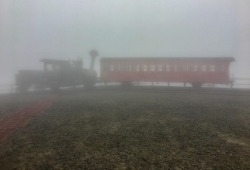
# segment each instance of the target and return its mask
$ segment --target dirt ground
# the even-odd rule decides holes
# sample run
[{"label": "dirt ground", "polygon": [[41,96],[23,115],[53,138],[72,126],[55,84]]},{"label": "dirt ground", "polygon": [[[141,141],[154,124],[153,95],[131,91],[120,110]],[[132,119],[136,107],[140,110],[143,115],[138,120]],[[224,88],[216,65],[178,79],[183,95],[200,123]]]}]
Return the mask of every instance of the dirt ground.
[{"label": "dirt ground", "polygon": [[31,94],[25,94],[21,95],[0,95],[0,120],[1,118],[1,117],[10,113],[14,112],[27,106],[34,102],[38,101],[42,98],[43,98],[48,95],[46,94],[35,94],[37,95]]},{"label": "dirt ground", "polygon": [[[87,91],[83,93],[61,94],[59,101],[42,114],[38,115],[24,127],[20,129],[4,143],[0,144],[0,167],[7,170],[12,169],[174,169],[178,170],[183,169],[235,169],[250,169],[250,96],[200,93],[193,92],[189,93],[162,92],[132,91]],[[20,96],[10,104],[1,98],[1,107],[12,110],[19,106]],[[28,101],[27,96],[21,101]]]}]

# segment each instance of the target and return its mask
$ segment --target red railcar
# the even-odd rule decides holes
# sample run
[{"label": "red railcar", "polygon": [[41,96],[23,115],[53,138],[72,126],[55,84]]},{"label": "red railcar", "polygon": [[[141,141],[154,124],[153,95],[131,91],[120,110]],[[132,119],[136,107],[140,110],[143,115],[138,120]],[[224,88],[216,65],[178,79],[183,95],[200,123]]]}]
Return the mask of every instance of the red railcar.
[{"label": "red railcar", "polygon": [[136,57],[138,58],[102,58],[100,61],[101,76],[101,80],[108,82],[169,82],[186,83],[190,83],[194,86],[200,86],[207,83],[220,84],[225,84],[230,83],[229,70],[230,63],[234,61],[234,58],[230,57],[205,57],[201,58],[191,57],[160,57],[142,58]]}]

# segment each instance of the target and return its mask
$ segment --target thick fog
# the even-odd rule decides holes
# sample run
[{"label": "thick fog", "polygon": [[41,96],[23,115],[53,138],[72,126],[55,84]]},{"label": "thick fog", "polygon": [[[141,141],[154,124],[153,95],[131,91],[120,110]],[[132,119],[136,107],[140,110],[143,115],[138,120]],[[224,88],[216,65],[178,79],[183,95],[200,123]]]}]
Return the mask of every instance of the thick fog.
[{"label": "thick fog", "polygon": [[[156,56],[169,57],[187,56],[208,57],[219,57],[224,56],[235,57],[236,61],[232,66],[231,72],[231,76],[238,77],[250,77],[250,11],[250,0],[244,0],[130,0],[72,0],[0,0],[0,67],[1,83],[14,82],[14,74],[21,69],[42,69],[42,63],[38,62],[41,58],[70,59],[83,58],[85,67],[89,67],[90,58],[88,53],[91,49],[95,49],[99,51],[101,57],[109,56],[114,57],[135,57],[145,56],[152,57]],[[95,66],[97,70],[100,64],[97,62]]]}]

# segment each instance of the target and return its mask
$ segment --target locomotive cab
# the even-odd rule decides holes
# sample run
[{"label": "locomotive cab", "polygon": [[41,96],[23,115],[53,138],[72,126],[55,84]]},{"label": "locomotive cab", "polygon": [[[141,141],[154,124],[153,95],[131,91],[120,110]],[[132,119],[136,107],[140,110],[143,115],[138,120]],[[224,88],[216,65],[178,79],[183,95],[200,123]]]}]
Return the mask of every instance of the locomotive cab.
[{"label": "locomotive cab", "polygon": [[79,85],[90,86],[95,86],[96,74],[94,70],[86,69],[83,68],[83,63],[81,59],[73,60],[62,60],[42,59],[44,60],[40,60],[44,63],[44,72],[45,80],[47,84],[47,86],[55,90],[56,90],[60,87],[75,86]]}]

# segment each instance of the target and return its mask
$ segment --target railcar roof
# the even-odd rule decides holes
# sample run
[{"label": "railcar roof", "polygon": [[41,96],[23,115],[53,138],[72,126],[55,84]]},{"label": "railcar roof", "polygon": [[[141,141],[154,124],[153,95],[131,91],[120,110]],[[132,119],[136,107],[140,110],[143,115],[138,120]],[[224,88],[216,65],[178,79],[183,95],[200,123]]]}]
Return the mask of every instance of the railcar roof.
[{"label": "railcar roof", "polygon": [[216,61],[220,60],[233,62],[234,61],[236,60],[232,57],[104,57],[100,59],[103,60],[111,60],[115,61],[119,60],[117,61],[124,60],[202,60],[211,61],[216,60]]}]

